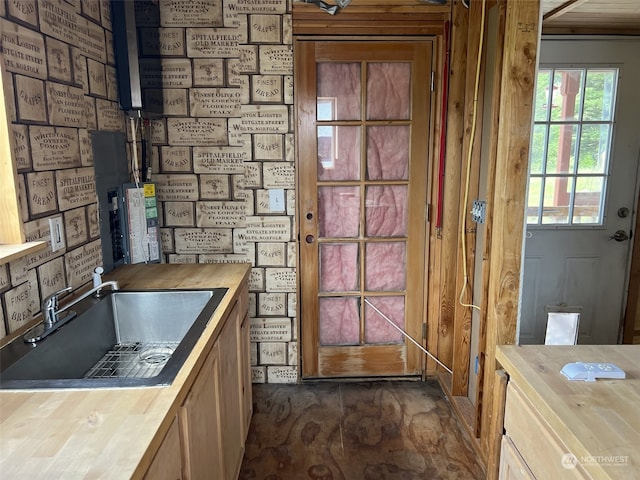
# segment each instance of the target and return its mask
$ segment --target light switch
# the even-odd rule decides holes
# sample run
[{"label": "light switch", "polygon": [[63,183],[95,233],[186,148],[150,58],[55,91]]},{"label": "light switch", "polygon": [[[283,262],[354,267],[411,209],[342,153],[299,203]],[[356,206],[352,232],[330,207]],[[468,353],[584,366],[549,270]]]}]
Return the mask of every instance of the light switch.
[{"label": "light switch", "polygon": [[285,212],[285,200],[284,189],[269,189],[269,207],[272,212]]},{"label": "light switch", "polygon": [[62,216],[61,215],[49,218],[50,235],[51,243],[51,247],[54,252],[61,249],[64,249],[66,245],[64,233]]}]

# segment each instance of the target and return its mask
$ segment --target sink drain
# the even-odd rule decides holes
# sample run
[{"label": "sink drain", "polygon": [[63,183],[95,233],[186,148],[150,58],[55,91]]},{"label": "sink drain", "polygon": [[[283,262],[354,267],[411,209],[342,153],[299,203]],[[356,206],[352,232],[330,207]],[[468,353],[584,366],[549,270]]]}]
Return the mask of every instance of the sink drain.
[{"label": "sink drain", "polygon": [[173,353],[173,349],[166,347],[152,347],[144,350],[139,353],[139,357],[142,362],[149,364],[157,365],[165,363],[169,360]]}]

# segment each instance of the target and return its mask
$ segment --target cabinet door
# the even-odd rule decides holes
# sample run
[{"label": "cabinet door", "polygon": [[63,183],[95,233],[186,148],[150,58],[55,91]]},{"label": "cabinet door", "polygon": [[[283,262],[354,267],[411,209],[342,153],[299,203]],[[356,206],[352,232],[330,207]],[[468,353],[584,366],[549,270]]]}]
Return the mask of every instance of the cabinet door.
[{"label": "cabinet door", "polygon": [[529,469],[526,463],[522,458],[509,438],[505,434],[502,438],[500,463],[499,480],[535,480],[534,476]]},{"label": "cabinet door", "polygon": [[204,363],[179,413],[179,417],[182,434],[182,438],[184,461],[184,476],[185,480],[223,479],[222,471],[220,413],[217,407],[220,399],[219,379],[219,348],[217,342]]},{"label": "cabinet door", "polygon": [[250,350],[250,324],[248,314],[245,314],[240,329],[240,347],[237,351],[241,352],[240,365],[242,387],[243,425],[244,429],[242,435],[242,439],[246,441],[252,415],[252,392]]},{"label": "cabinet door", "polygon": [[183,478],[182,474],[179,431],[177,418],[175,418],[172,423],[149,468],[144,477],[145,480],[179,480]]},{"label": "cabinet door", "polygon": [[220,399],[220,425],[224,440],[222,444],[224,475],[223,479],[236,479],[242,459],[244,444],[241,390],[241,383],[239,361],[239,327],[240,321],[238,304],[236,303],[221,333],[217,343],[219,347],[220,375],[219,379],[222,389]]}]

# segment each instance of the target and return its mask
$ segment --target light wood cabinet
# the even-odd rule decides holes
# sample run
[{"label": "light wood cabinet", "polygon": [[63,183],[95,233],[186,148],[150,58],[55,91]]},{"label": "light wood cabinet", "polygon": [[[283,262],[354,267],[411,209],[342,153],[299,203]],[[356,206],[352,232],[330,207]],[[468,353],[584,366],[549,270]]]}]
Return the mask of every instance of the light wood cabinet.
[{"label": "light wood cabinet", "polygon": [[175,417],[151,464],[144,477],[145,480],[179,480],[183,479],[182,472],[180,444],[180,438],[178,424],[178,419]]},{"label": "light wood cabinet", "polygon": [[145,478],[149,479],[220,480],[235,480],[238,476],[244,452],[244,446],[252,411],[249,342],[249,323],[245,303],[240,298],[222,322],[222,328],[179,409],[178,414],[154,458]]},{"label": "light wood cabinet", "polygon": [[574,457],[559,435],[548,423],[514,381],[510,381],[507,388],[504,418],[505,435],[502,440],[500,471],[500,479],[512,479],[543,480],[553,478],[581,480],[591,478],[578,462],[573,462]]},{"label": "light wood cabinet", "polygon": [[535,480],[535,478],[524,461],[508,436],[504,435],[502,439],[501,450],[501,464],[499,476],[499,480]]},{"label": "light wood cabinet", "polygon": [[217,341],[212,350],[209,354],[179,412],[182,441],[183,470],[185,480],[193,480],[209,478],[222,478],[222,462],[221,447],[222,443],[218,404],[220,399],[219,382],[220,376],[219,353],[220,349]]},{"label": "light wood cabinet", "polygon": [[239,325],[240,321],[238,305],[233,308],[230,318],[231,322],[227,322],[220,335],[218,342],[220,349],[220,368],[219,379],[223,394],[219,397],[220,419],[220,427],[225,436],[222,445],[224,479],[237,479],[244,448],[242,407],[241,396],[241,386],[239,357],[242,350],[238,348],[239,342]]}]

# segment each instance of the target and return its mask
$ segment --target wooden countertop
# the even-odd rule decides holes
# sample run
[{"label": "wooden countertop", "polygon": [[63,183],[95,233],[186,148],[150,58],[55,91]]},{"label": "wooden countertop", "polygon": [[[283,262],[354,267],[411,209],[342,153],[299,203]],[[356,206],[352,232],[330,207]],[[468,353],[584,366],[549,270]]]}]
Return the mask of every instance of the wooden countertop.
[{"label": "wooden countertop", "polygon": [[241,292],[239,287],[251,268],[248,264],[197,264],[165,265],[126,265],[105,276],[105,280],[117,279],[121,289],[188,288],[208,288],[225,287],[229,289],[171,386],[124,389],[12,391],[0,391],[0,478],[23,479],[119,479],[142,478],[204,360],[203,352],[208,352],[222,327],[220,321],[233,305]]},{"label": "wooden countertop", "polygon": [[[514,381],[578,460],[594,479],[640,479],[640,345],[591,346],[587,345],[571,346],[498,346],[496,358],[509,375],[510,381]],[[626,380],[611,380],[599,379],[595,382],[570,381],[559,373],[564,364],[577,361],[614,363],[626,372]]]}]

